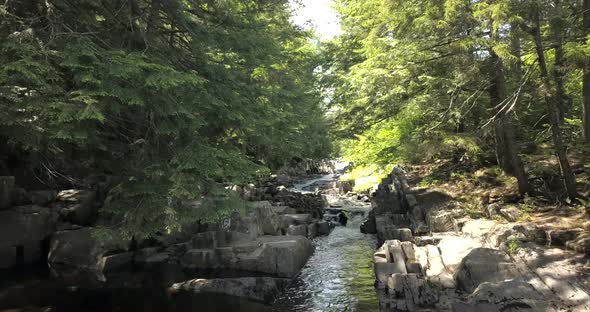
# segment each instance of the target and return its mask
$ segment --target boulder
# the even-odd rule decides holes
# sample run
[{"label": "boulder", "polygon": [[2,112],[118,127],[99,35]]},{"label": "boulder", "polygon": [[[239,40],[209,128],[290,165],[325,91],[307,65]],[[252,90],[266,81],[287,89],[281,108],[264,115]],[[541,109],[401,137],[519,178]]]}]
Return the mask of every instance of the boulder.
[{"label": "boulder", "polygon": [[99,237],[100,233],[96,230],[92,228],[84,228],[77,230],[56,232],[52,237],[48,257],[48,261],[51,266],[63,266],[71,268],[91,271],[96,272],[102,272],[106,269],[113,269],[127,263],[131,263],[131,257],[127,254],[118,258],[113,256],[119,253],[123,253],[129,249],[130,242],[121,240],[111,239],[104,237]]},{"label": "boulder", "polygon": [[485,213],[488,218],[492,219],[499,213],[502,208],[502,206],[500,203],[496,202],[490,204],[485,207]]},{"label": "boulder", "polygon": [[[214,269],[221,268],[235,270],[256,272],[270,274],[281,277],[294,277],[305,264],[313,252],[313,246],[310,240],[303,236],[262,236],[254,241],[237,241],[223,243],[219,237],[215,238],[213,242],[205,243],[206,239],[194,241],[179,250],[166,250],[167,253],[179,255],[181,267],[191,269]],[[155,261],[164,261],[164,259],[151,259]],[[146,258],[155,257],[156,253]],[[166,258],[165,254],[158,257]]]},{"label": "boulder", "polygon": [[428,260],[427,262],[428,264],[425,274],[428,280],[445,288],[455,288],[456,286],[453,276],[447,269],[444,264],[439,250],[436,246],[432,245],[427,245],[426,248]]},{"label": "boulder", "polygon": [[320,236],[324,236],[329,235],[332,229],[332,228],[328,222],[322,220],[317,222],[318,228],[318,235]]},{"label": "boulder", "polygon": [[22,263],[27,265],[34,264],[42,262],[45,255],[42,254],[41,246],[41,242],[31,242],[21,246],[22,250],[22,256],[16,261],[22,261]]},{"label": "boulder", "polygon": [[392,262],[391,255],[389,251],[388,245],[384,244],[374,253],[374,263],[388,263]]},{"label": "boulder", "polygon": [[260,195],[255,185],[253,184],[248,184],[242,187],[242,197],[246,200],[256,200]]},{"label": "boulder", "polygon": [[290,281],[289,279],[265,277],[244,277],[240,278],[204,279],[199,279],[191,280],[179,283],[173,284],[170,290],[174,293],[181,292],[187,292],[192,294],[211,293],[228,295],[267,303],[271,303],[278,294],[287,286]]},{"label": "boulder", "polygon": [[293,184],[291,177],[287,176],[289,175],[283,175],[279,174],[275,176],[275,180],[276,184],[285,186],[289,186]]},{"label": "boulder", "polygon": [[424,274],[424,271],[427,266],[427,258],[415,244],[411,242],[403,242],[400,244],[403,251],[405,257],[406,267],[408,273]]},{"label": "boulder", "polygon": [[314,218],[320,219],[323,214],[323,208],[327,205],[326,200],[322,195],[316,194],[305,194],[294,192],[290,192],[281,192],[274,196],[273,200],[278,202],[282,202],[284,205],[295,208],[298,214],[310,214]]},{"label": "boulder", "polygon": [[0,210],[6,209],[12,206],[12,198],[14,193],[15,185],[15,180],[14,176],[0,176]]},{"label": "boulder", "polygon": [[491,220],[480,219],[475,220],[468,220],[463,226],[461,230],[464,234],[469,236],[473,238],[480,239],[486,236],[497,223]]},{"label": "boulder", "polygon": [[428,259],[428,254],[427,247],[425,246],[417,246],[413,246],[414,251],[414,255],[415,257],[414,261],[420,264],[420,267],[422,275],[426,275],[426,270],[429,266]]},{"label": "boulder", "polygon": [[579,235],[575,240],[569,241],[566,243],[566,247],[577,252],[587,254],[585,255],[590,255],[590,234],[587,233],[583,235]]},{"label": "boulder", "polygon": [[29,243],[38,242],[46,238],[55,231],[57,223],[57,215],[53,213],[47,208],[32,205],[27,206],[22,206],[14,207],[10,210],[0,211],[0,248],[14,246],[23,245]]},{"label": "boulder", "polygon": [[354,188],[355,182],[354,180],[346,180],[344,181],[339,181],[339,193],[342,194],[348,194],[348,193],[352,192],[353,188]]},{"label": "boulder", "polygon": [[223,222],[214,228],[218,231],[229,232],[233,232],[245,234],[249,240],[254,240],[259,236],[263,235],[262,222],[258,218],[256,211],[254,213],[242,214],[238,212],[233,213],[230,218],[225,219]]},{"label": "boulder", "polygon": [[518,220],[521,217],[522,213],[518,207],[514,206],[509,206],[505,208],[502,208],[499,210],[499,214],[508,221],[510,222],[514,222]]},{"label": "boulder", "polygon": [[43,206],[45,206],[52,202],[56,200],[57,196],[57,192],[53,190],[42,190],[38,191],[31,191],[27,193],[27,197],[29,198],[29,201],[36,205]]},{"label": "boulder", "polygon": [[463,260],[473,249],[483,247],[481,243],[473,238],[461,236],[457,236],[445,235],[440,241],[437,248],[440,250],[441,258],[447,270],[452,274],[456,272]]},{"label": "boulder", "polygon": [[392,230],[393,237],[392,239],[401,241],[402,242],[412,241],[413,239],[412,231],[410,229],[406,228],[400,228]]},{"label": "boulder", "polygon": [[438,299],[437,295],[424,279],[420,279],[418,274],[402,274],[396,273],[389,276],[387,284],[389,304],[388,311],[421,311],[426,308],[433,308]]},{"label": "boulder", "polygon": [[550,245],[555,246],[566,246],[567,241],[573,241],[584,231],[581,229],[568,229],[566,230],[556,230],[548,231],[548,237]]},{"label": "boulder", "polygon": [[289,214],[296,214],[297,212],[295,209],[288,206],[272,206],[272,208],[275,212],[275,213],[280,215]]},{"label": "boulder", "polygon": [[513,229],[515,227],[511,224],[497,223],[490,228],[488,233],[479,238],[480,241],[484,243],[486,247],[495,248],[501,249],[503,245],[511,239],[520,239],[524,236]]},{"label": "boulder", "polygon": [[456,302],[453,306],[453,311],[461,312],[474,311],[504,312],[507,311],[531,311],[558,312],[554,301],[550,301],[555,298],[551,293],[543,294],[536,289],[529,283],[519,280],[508,280],[495,283],[486,282],[481,284],[469,297],[467,302]]},{"label": "boulder", "polygon": [[220,230],[216,231],[208,231],[194,234],[191,239],[190,244],[191,249],[214,249],[220,247],[230,247],[244,243],[253,241],[250,235],[246,233],[239,232],[233,231],[225,231]]},{"label": "boulder", "polygon": [[365,234],[375,234],[377,233],[375,217],[372,211],[372,209],[369,213],[369,214],[365,220],[362,223],[360,227],[360,231]]},{"label": "boulder", "polygon": [[142,266],[150,268],[151,267],[156,267],[163,264],[167,263],[171,256],[170,253],[166,252],[160,252],[138,260],[136,257],[135,262],[135,263]]},{"label": "boulder", "polygon": [[311,239],[312,239],[318,236],[318,224],[316,223],[312,223],[307,226],[307,237]]},{"label": "boulder", "polygon": [[535,242],[542,245],[546,244],[547,240],[547,232],[533,223],[518,223],[513,228],[514,231],[523,235],[524,236],[524,240],[529,241]]},{"label": "boulder", "polygon": [[158,247],[148,247],[140,249],[139,249],[135,251],[134,258],[134,262],[139,263],[143,262],[148,258],[158,253],[158,252],[160,248]]},{"label": "boulder", "polygon": [[415,196],[411,194],[407,194],[406,196],[406,200],[408,205],[410,209],[418,205],[418,202]]},{"label": "boulder", "polygon": [[267,201],[261,201],[255,203],[256,217],[260,225],[261,230],[263,235],[279,235],[280,233],[281,221],[279,217],[273,209],[271,204]]},{"label": "boulder", "polygon": [[12,246],[8,247],[4,247],[0,248],[0,270],[3,269],[9,269],[15,267],[17,264],[17,252],[16,247]]},{"label": "boulder", "polygon": [[60,212],[63,218],[69,222],[81,225],[90,225],[95,221],[98,215],[98,209],[100,205],[97,201],[97,191],[71,189],[69,190],[63,190],[57,194],[57,200],[66,205]]},{"label": "boulder", "polygon": [[389,277],[393,274],[398,273],[407,273],[405,263],[399,264],[401,263],[386,263],[380,262],[382,263],[374,263],[374,271],[376,278],[376,287],[382,289],[387,287]]},{"label": "boulder", "polygon": [[521,300],[542,300],[546,299],[545,295],[535,289],[531,284],[524,281],[511,279],[512,280],[501,281],[493,283],[491,282],[485,282],[480,284],[469,297],[469,300],[473,302],[485,302],[494,303],[511,302]]},{"label": "boulder", "polygon": [[261,247],[249,253],[242,255],[238,255],[235,269],[237,269],[272,274],[276,276],[291,278],[295,277],[313,253],[314,248],[310,240],[303,236],[262,236],[258,242]]},{"label": "boulder", "polygon": [[436,245],[442,240],[442,237],[422,236],[418,236],[414,237],[414,242],[417,246]]},{"label": "boulder", "polygon": [[464,258],[457,272],[456,277],[457,283],[460,288],[471,293],[481,284],[485,282],[489,282],[493,283],[515,278],[521,275],[512,262],[510,258],[505,252],[498,250],[486,248],[475,248]]},{"label": "boulder", "polygon": [[190,249],[180,258],[180,263],[183,267],[191,269],[208,269],[219,268],[223,266],[222,264],[229,262],[233,258],[233,254],[228,257],[224,258],[217,254],[215,249]]},{"label": "boulder", "polygon": [[300,225],[291,225],[287,228],[286,233],[287,235],[294,236],[307,236],[307,225],[303,224],[298,224]]},{"label": "boulder", "polygon": [[457,223],[456,223],[454,214],[450,211],[440,210],[438,211],[432,211],[429,220],[430,224],[430,228],[432,232],[446,232],[457,231],[458,229]]},{"label": "boulder", "polygon": [[304,225],[310,224],[313,220],[312,216],[309,214],[287,214],[282,216],[282,224],[284,228],[286,228],[291,225],[297,225],[306,224]]},{"label": "boulder", "polygon": [[12,204],[13,206],[17,206],[28,205],[32,203],[28,193],[25,189],[17,186],[15,186],[12,193]]},{"label": "boulder", "polygon": [[133,252],[122,252],[117,254],[108,255],[103,257],[103,271],[106,272],[111,271],[130,266],[133,261]]},{"label": "boulder", "polygon": [[405,228],[400,228],[396,225],[390,224],[388,225],[380,226],[380,229],[377,234],[379,239],[383,241],[389,240],[411,241],[413,237],[411,229]]}]

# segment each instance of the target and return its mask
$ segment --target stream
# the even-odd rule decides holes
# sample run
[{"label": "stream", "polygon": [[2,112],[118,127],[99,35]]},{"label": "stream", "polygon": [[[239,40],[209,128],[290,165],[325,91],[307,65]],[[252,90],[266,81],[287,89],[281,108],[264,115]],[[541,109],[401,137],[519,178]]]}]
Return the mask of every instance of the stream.
[{"label": "stream", "polygon": [[[301,272],[271,306],[231,297],[216,295],[176,296],[172,299],[160,285],[182,278],[173,270],[169,272],[121,272],[109,279],[115,286],[103,285],[95,287],[74,286],[53,278],[45,270],[35,271],[25,270],[21,272],[0,272],[0,312],[67,312],[94,311],[98,312],[113,311],[184,311],[262,311],[266,312],[349,311],[367,312],[378,311],[378,299],[374,287],[372,256],[376,245],[375,236],[360,233],[359,226],[362,220],[362,215],[356,214],[349,219],[347,226],[336,226],[330,235],[314,239],[315,251]],[[333,175],[326,175],[318,178],[308,179],[295,185],[291,190],[301,192],[308,192],[331,187],[337,176]],[[365,207],[349,207],[365,213],[369,208]],[[334,199],[340,196],[330,195]],[[343,209],[350,208],[342,204]]]},{"label": "stream", "polygon": [[[378,299],[374,288],[373,257],[374,250],[377,243],[374,235],[362,234],[358,228],[363,219],[363,215],[356,215],[351,218],[346,226],[336,226],[329,236],[315,238],[314,243],[316,248],[314,253],[291,286],[276,300],[272,310],[277,312],[282,311],[358,311],[378,311]],[[332,187],[331,183],[338,180],[338,175],[329,174],[313,179],[308,179],[294,185],[290,190],[304,193]],[[342,209],[353,208],[343,204]]]},{"label": "stream", "polygon": [[360,233],[359,228],[361,217],[355,217],[345,226],[337,226],[329,236],[317,238],[315,242],[316,248],[315,252],[292,285],[277,300],[273,306],[272,311],[360,311],[378,311],[378,299],[374,287],[374,279],[372,258],[376,242],[374,236]]}]

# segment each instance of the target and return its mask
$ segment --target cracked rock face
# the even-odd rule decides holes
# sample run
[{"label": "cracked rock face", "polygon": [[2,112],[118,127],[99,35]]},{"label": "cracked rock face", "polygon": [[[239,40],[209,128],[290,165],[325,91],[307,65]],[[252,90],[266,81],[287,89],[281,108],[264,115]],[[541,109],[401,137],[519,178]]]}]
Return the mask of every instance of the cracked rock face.
[{"label": "cracked rock face", "polygon": [[[590,249],[590,238],[583,229],[548,230],[541,225],[518,222],[522,212],[515,206],[505,206],[499,203],[490,204],[486,208],[487,216],[493,218],[502,217],[506,222],[466,217],[462,209],[436,209],[431,205],[414,201],[416,197],[424,200],[428,191],[421,190],[418,197],[410,196],[405,205],[400,205],[398,200],[410,187],[401,183],[397,177],[391,175],[382,180],[373,203],[372,220],[368,219],[363,228],[367,233],[372,221],[375,225],[375,231],[384,243],[374,254],[376,281],[382,311],[466,311],[490,312],[521,311],[590,311],[590,284],[586,267],[590,260],[587,255],[577,255],[569,251],[550,247],[559,246],[587,254]],[[425,236],[414,229],[417,213],[411,209],[401,213],[405,209],[422,205],[431,209],[426,216],[432,234]],[[406,228],[412,229],[411,236],[404,239],[399,235]]]}]

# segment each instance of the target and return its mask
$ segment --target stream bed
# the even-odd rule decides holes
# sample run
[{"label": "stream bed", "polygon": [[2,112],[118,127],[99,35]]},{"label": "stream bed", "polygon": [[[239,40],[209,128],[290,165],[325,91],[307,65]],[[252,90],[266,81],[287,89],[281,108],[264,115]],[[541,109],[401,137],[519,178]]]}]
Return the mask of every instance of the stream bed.
[{"label": "stream bed", "polygon": [[378,299],[374,288],[373,257],[376,241],[374,236],[360,233],[359,228],[361,218],[354,218],[345,226],[337,226],[329,236],[317,238],[315,242],[316,250],[298,277],[274,304],[272,311],[319,311],[356,311],[360,312],[371,311],[378,311]]},{"label": "stream bed", "polygon": [[[26,269],[20,272],[0,272],[0,312],[69,312],[144,311],[148,312],[181,311],[185,312],[192,311],[260,311],[265,312],[350,311],[367,312],[378,311],[378,300],[374,285],[372,256],[376,245],[375,236],[360,233],[359,227],[362,215],[351,216],[347,226],[336,226],[329,236],[314,238],[315,252],[300,273],[272,305],[264,305],[233,297],[217,295],[170,295],[162,285],[169,285],[171,281],[194,278],[183,276],[174,270],[151,272],[120,272],[108,278],[109,282],[102,285],[69,284],[61,280],[54,279],[46,270],[32,271]],[[309,179],[295,186],[292,190],[301,192],[312,191],[318,185],[323,189],[330,182],[335,180],[336,176],[327,175],[319,178]]]}]

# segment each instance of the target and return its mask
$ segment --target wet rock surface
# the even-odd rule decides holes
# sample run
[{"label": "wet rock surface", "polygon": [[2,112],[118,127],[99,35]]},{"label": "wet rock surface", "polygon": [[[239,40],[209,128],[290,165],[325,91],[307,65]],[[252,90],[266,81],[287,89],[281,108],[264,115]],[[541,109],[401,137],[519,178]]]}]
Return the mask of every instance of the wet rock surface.
[{"label": "wet rock surface", "polygon": [[244,277],[242,278],[204,279],[199,279],[191,280],[179,283],[173,284],[170,289],[173,293],[184,292],[192,294],[209,294],[207,293],[221,294],[238,297],[261,302],[272,302],[277,295],[289,284],[290,279],[281,279],[269,277]]}]

